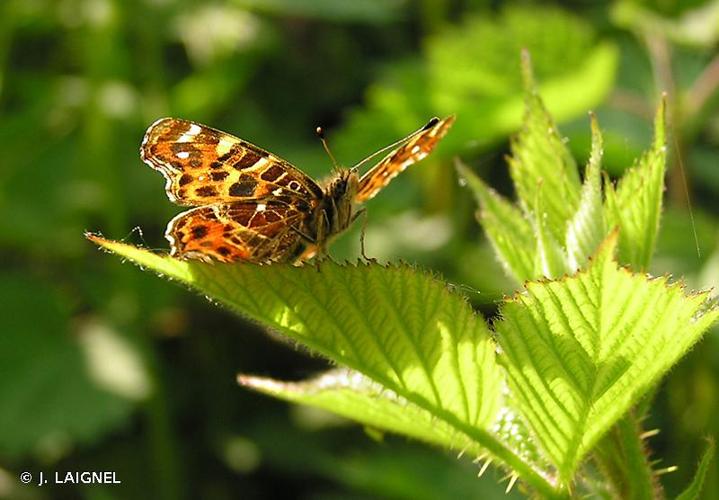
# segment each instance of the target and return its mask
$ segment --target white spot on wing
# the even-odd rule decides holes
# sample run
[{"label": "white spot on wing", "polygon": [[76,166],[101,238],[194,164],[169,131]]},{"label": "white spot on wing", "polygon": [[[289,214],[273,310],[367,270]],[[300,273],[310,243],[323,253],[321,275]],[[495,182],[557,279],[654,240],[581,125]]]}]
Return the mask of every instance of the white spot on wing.
[{"label": "white spot on wing", "polygon": [[266,204],[262,203],[258,203],[256,208],[256,212],[264,212],[266,209]]},{"label": "white spot on wing", "polygon": [[191,124],[189,129],[178,138],[177,142],[181,143],[193,141],[195,136],[201,132],[201,127],[195,124]]},{"label": "white spot on wing", "polygon": [[177,153],[176,156],[181,159],[185,159],[189,157],[190,153],[186,151],[182,151]]},{"label": "white spot on wing", "polygon": [[273,191],[272,192],[273,195],[277,196],[281,195],[283,191],[282,188],[278,188]]},{"label": "white spot on wing", "polygon": [[218,156],[222,156],[229,152],[232,147],[235,143],[235,141],[228,140],[228,139],[223,137],[219,142],[216,147],[216,153]]}]

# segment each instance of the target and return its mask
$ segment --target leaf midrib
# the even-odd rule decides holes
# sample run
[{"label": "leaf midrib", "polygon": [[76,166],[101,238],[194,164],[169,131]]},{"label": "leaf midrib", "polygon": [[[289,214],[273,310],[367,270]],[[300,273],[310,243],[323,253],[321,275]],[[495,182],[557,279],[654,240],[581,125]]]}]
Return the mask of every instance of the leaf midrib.
[{"label": "leaf midrib", "polygon": [[398,311],[396,306],[390,299],[387,292],[388,287],[392,285],[386,281],[386,277],[380,274],[379,279],[383,286],[379,286],[379,292],[385,300],[385,304],[391,305],[388,309],[392,316],[393,322],[398,326],[397,330],[401,331],[404,336],[412,347],[414,355],[420,366],[436,401],[436,405],[440,410],[443,409],[441,396],[429,369],[427,361],[421,353],[421,348],[417,345],[415,340],[412,336],[408,326],[405,322],[401,321],[401,316]]}]

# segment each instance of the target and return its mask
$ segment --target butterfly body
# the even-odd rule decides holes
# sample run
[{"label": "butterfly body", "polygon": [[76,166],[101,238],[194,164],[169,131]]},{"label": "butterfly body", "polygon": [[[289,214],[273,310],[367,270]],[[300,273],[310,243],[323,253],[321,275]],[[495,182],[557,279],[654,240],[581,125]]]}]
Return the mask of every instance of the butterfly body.
[{"label": "butterfly body", "polygon": [[307,221],[306,228],[309,238],[305,238],[305,243],[302,253],[297,257],[301,260],[306,260],[318,254],[323,255],[326,251],[326,247],[331,240],[346,230],[354,221],[359,212],[354,200],[359,186],[360,178],[355,169],[338,169],[335,174],[326,181],[323,187],[323,196],[317,207]]},{"label": "butterfly body", "polygon": [[365,175],[360,177],[356,168],[337,169],[329,179],[321,185],[284,160],[252,144],[218,130],[186,120],[162,118],[148,128],[141,146],[141,159],[165,176],[167,196],[176,204],[195,207],[178,215],[169,222],[166,233],[173,256],[227,262],[242,260],[260,263],[305,261],[317,254],[324,254],[330,241],[349,227],[361,211],[359,205],[372,197],[404,168],[427,155],[453,122],[453,116],[442,120],[435,119],[391,152]]}]

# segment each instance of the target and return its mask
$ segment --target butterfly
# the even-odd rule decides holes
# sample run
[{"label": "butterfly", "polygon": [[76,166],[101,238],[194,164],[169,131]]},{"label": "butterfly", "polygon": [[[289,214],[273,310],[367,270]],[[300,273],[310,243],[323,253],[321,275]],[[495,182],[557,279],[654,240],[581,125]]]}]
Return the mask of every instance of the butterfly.
[{"label": "butterfly", "polygon": [[[194,207],[176,216],[169,222],[165,235],[171,244],[171,256],[223,262],[247,261],[258,263],[287,262],[298,263],[326,253],[329,241],[349,227],[364,210],[358,206],[372,198],[404,169],[428,155],[454,122],[454,115],[443,119],[433,118],[424,127],[362,161],[353,168],[337,168],[326,181],[318,183],[288,162],[248,142],[216,129],[187,120],[172,118],[160,118],[147,129],[140,149],[141,159],[151,167],[161,172],[166,180],[166,191],[170,200],[179,205]],[[388,148],[392,150],[366,173],[360,177],[358,167]]]}]

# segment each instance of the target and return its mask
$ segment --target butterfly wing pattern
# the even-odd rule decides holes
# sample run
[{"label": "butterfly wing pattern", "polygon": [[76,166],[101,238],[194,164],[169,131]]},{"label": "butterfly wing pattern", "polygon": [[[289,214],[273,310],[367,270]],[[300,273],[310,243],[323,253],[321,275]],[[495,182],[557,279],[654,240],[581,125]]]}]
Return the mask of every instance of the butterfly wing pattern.
[{"label": "butterfly wing pattern", "polygon": [[443,120],[433,119],[423,129],[407,138],[360,179],[354,169],[340,169],[321,186],[290,163],[252,144],[224,132],[187,120],[168,118],[159,119],[147,129],[140,151],[142,160],[165,176],[167,196],[179,205],[194,207],[178,215],[169,222],[165,236],[171,244],[171,256],[230,262],[241,260],[259,263],[302,261],[324,251],[330,239],[343,231],[353,222],[357,212],[352,207],[371,198],[405,168],[428,154],[451,125],[454,116]]},{"label": "butterfly wing pattern", "polygon": [[395,177],[409,166],[425,158],[434,148],[438,142],[447,132],[456,119],[453,115],[442,120],[434,118],[421,130],[388,154],[365,174],[361,177],[358,191],[355,197],[355,203],[362,203],[372,198]]},{"label": "butterfly wing pattern", "polygon": [[171,244],[172,255],[194,258],[210,257],[222,261],[247,260],[261,262],[274,254],[285,252],[300,240],[300,236],[291,230],[317,202],[323,195],[321,188],[310,178],[286,161],[236,137],[206,126],[180,119],[163,118],[149,127],[141,146],[141,158],[153,168],[160,171],[166,179],[166,192],[171,201],[181,205],[199,207],[182,213],[169,222],[166,235]]}]

